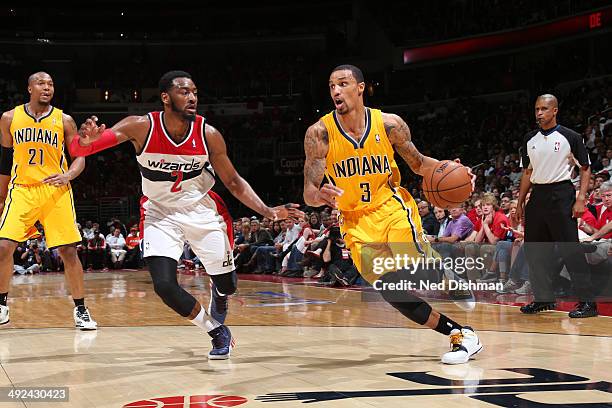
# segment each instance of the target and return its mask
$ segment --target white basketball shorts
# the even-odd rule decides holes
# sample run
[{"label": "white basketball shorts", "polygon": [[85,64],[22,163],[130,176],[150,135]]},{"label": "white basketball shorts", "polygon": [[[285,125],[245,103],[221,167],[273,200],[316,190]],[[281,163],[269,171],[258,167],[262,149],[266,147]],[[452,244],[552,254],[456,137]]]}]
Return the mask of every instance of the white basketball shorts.
[{"label": "white basketball shorts", "polygon": [[233,236],[232,223],[229,213],[222,200],[206,195],[202,200],[189,206],[178,208],[166,208],[143,198],[141,212],[145,222],[140,221],[144,229],[142,241],[143,257],[158,256],[168,257],[178,261],[183,251],[184,242],[188,243],[193,251],[199,258],[209,275],[217,275],[230,272],[235,269],[233,261],[233,238],[228,237],[228,233]]}]

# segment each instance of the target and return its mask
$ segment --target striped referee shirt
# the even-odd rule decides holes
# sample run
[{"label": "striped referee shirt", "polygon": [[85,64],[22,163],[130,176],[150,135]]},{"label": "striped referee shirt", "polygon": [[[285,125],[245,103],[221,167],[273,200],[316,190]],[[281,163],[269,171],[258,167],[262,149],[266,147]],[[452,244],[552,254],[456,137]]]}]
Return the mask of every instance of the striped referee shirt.
[{"label": "striped referee shirt", "polygon": [[530,181],[534,184],[550,184],[570,180],[573,167],[568,158],[572,153],[579,166],[590,166],[590,160],[581,135],[576,132],[561,125],[557,125],[551,129],[545,130],[540,129],[532,131],[525,135],[521,149],[521,164],[523,168],[532,168],[532,172]]}]

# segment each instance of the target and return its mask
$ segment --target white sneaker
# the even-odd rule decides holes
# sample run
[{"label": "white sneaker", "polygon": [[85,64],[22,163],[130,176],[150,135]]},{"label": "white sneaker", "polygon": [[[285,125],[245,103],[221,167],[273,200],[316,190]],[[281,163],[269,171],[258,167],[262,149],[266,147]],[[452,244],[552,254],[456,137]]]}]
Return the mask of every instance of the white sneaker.
[{"label": "white sneaker", "polygon": [[514,291],[515,294],[524,295],[529,294],[532,292],[531,287],[531,285],[529,281],[525,281],[523,285],[519,288]]},{"label": "white sneaker", "polygon": [[10,320],[9,315],[9,308],[8,306],[0,305],[0,325],[6,324],[9,323]]},{"label": "white sneaker", "polygon": [[75,327],[81,330],[97,330],[97,323],[91,317],[88,309],[86,307],[84,313],[81,313],[78,309],[78,307],[75,307],[73,313],[75,323]]},{"label": "white sneaker", "polygon": [[461,331],[457,329],[453,330],[450,335],[451,346],[451,350],[443,355],[441,361],[445,364],[460,364],[467,363],[472,356],[482,351],[483,347],[473,329],[467,326],[464,326]]},{"label": "white sneaker", "polygon": [[497,290],[497,293],[504,294],[508,293],[512,293],[520,287],[520,285],[512,280],[513,279],[509,279],[503,286],[503,288]]}]

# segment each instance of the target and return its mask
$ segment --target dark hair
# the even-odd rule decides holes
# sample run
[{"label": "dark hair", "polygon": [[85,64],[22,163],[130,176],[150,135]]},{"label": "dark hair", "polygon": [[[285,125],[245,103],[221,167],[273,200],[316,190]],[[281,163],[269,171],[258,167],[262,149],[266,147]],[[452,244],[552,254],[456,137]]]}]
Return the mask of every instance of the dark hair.
[{"label": "dark hair", "polygon": [[361,70],[357,67],[353,65],[347,64],[343,64],[345,65],[340,65],[333,69],[332,73],[338,71],[346,70],[350,70],[357,83],[365,82],[364,81],[364,76]]},{"label": "dark hair", "polygon": [[[282,227],[281,229],[280,221],[273,221],[273,222],[271,230],[272,237],[275,238],[282,232]],[[278,226],[278,231],[275,230],[275,227]]]},{"label": "dark hair", "polygon": [[342,239],[341,238],[341,231],[339,226],[333,226],[329,229],[329,233],[328,235],[329,239],[334,240]]},{"label": "dark hair", "polygon": [[159,83],[159,89],[160,93],[168,92],[168,91],[173,85],[173,80],[177,78],[187,78],[191,79],[192,78],[190,74],[184,71],[177,70],[173,70],[166,73],[160,78]]},{"label": "dark hair", "polygon": [[[315,212],[311,212],[313,213],[309,214],[309,218],[308,222],[309,222],[311,228],[315,229],[319,229],[320,228],[321,220],[319,213]],[[314,225],[310,220],[310,218],[313,216],[317,217],[316,218],[316,222]]]}]

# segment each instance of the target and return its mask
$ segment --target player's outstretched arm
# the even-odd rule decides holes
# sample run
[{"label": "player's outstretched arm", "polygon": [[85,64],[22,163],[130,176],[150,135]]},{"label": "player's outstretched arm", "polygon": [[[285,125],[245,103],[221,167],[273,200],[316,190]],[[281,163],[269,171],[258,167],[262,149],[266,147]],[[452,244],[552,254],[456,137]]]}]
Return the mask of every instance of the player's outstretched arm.
[{"label": "player's outstretched arm", "polygon": [[2,113],[0,120],[0,213],[3,209],[8,191],[8,186],[12,169],[13,159],[13,144],[12,137],[10,133],[10,126],[13,116],[13,110]]},{"label": "player's outstretched arm", "polygon": [[405,161],[414,173],[421,175],[425,173],[425,169],[435,166],[439,161],[433,158],[424,155],[420,153],[412,141],[410,129],[403,119],[397,115],[393,114],[383,113],[383,121],[387,135],[392,145],[396,151]]},{"label": "player's outstretched arm", "polygon": [[326,164],[326,158],[329,148],[328,133],[323,123],[319,121],[308,128],[305,135],[304,144],[305,155],[306,155],[304,166],[304,200],[307,205],[314,207],[328,205],[332,207],[336,207],[335,198],[341,195],[344,191],[330,184],[325,184],[320,187],[324,177]]},{"label": "player's outstretched arm", "polygon": [[134,144],[137,152],[141,150],[151,125],[149,118],[146,116],[130,116],[123,119],[111,128],[107,128],[105,124],[98,126],[97,122],[98,118],[94,116],[87,119],[81,126],[79,130],[78,135],[73,138],[69,146],[71,156],[87,156],[112,147],[129,140]]},{"label": "player's outstretched arm", "polygon": [[206,140],[209,150],[210,161],[213,168],[229,191],[246,206],[265,217],[275,220],[288,218],[297,219],[305,215],[298,208],[298,204],[290,204],[274,207],[268,207],[261,199],[248,183],[238,173],[227,155],[227,149],[223,137],[218,130],[209,125],[205,125]]}]

